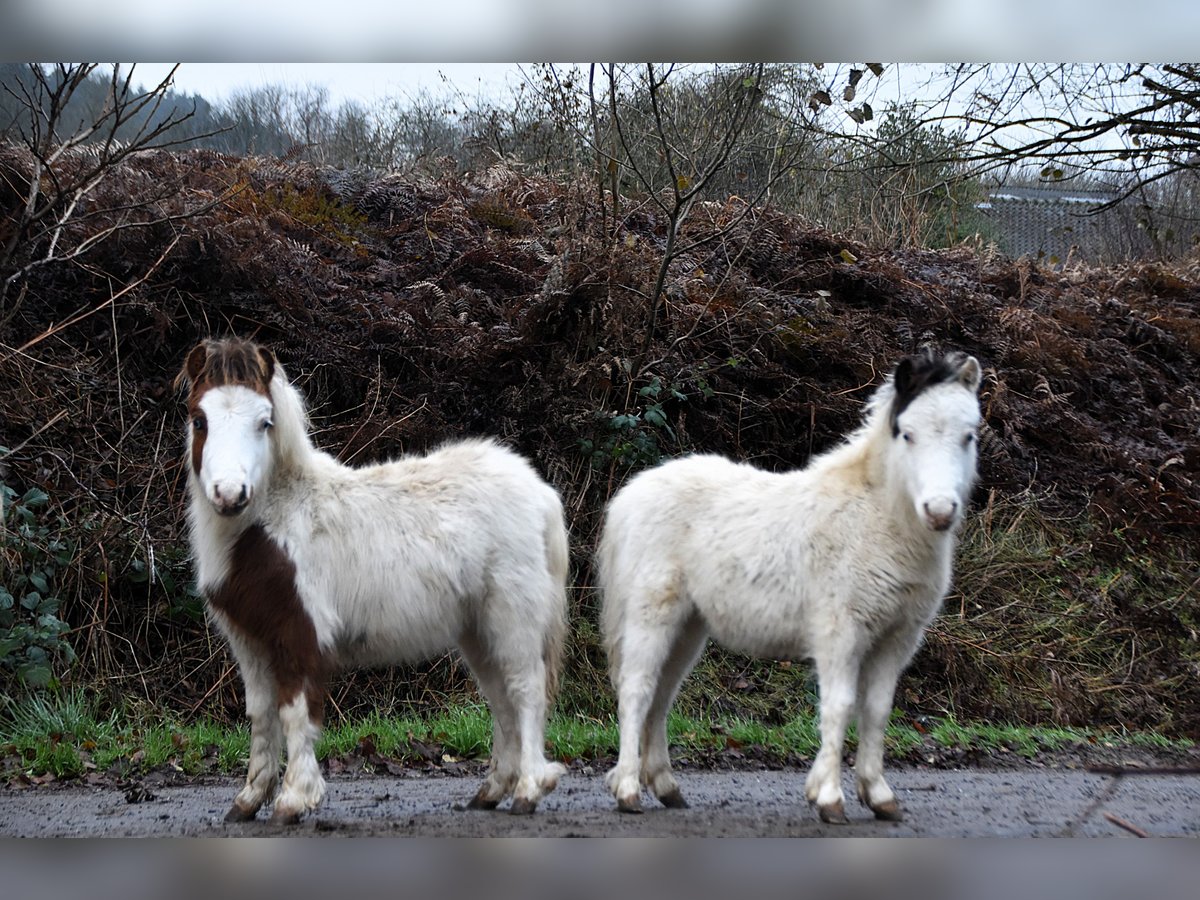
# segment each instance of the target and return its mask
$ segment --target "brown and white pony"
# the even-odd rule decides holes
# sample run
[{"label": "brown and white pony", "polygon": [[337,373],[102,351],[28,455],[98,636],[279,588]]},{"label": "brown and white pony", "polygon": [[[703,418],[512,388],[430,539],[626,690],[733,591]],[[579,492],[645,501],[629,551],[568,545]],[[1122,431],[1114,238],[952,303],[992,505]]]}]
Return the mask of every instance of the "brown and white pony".
[{"label": "brown and white pony", "polygon": [[491,707],[494,723],[491,768],[471,807],[490,809],[512,794],[512,813],[531,813],[566,769],[544,757],[544,723],[557,681],[566,624],[567,535],[560,497],[523,458],[488,440],[465,440],[428,454],[359,468],[345,466],[310,443],[304,402],[269,349],[241,339],[206,340],[190,351],[179,380],[187,386],[190,535],[200,588],[241,669],[252,736],[247,779],[225,819],[250,820],[277,791],[281,746],[287,746],[287,769],[274,808],[273,820],[290,824],[320,803],[326,787],[314,753],[329,675],[338,668],[420,661],[457,646]]}]

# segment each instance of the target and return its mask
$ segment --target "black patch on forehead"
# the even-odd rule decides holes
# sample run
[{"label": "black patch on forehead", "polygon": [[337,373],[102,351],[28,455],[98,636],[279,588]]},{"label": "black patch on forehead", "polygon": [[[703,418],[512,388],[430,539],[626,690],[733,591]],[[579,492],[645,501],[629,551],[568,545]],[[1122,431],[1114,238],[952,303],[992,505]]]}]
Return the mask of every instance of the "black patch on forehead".
[{"label": "black patch on forehead", "polygon": [[899,435],[898,417],[922,392],[935,385],[951,382],[956,378],[967,360],[966,354],[954,352],[942,357],[935,357],[931,352],[906,357],[898,364],[893,376],[894,395],[889,415],[893,438]]}]

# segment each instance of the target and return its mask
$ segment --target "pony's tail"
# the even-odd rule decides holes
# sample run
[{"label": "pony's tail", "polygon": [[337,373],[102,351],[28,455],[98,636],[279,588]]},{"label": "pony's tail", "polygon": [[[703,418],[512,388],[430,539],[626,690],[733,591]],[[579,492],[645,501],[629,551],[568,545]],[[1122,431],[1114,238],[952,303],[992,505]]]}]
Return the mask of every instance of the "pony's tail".
[{"label": "pony's tail", "polygon": [[555,501],[548,510],[544,535],[547,554],[547,562],[555,595],[543,643],[543,660],[546,677],[545,691],[546,695],[547,715],[553,708],[559,687],[568,628],[568,603],[566,589],[569,571],[569,540],[562,503],[555,494]]}]

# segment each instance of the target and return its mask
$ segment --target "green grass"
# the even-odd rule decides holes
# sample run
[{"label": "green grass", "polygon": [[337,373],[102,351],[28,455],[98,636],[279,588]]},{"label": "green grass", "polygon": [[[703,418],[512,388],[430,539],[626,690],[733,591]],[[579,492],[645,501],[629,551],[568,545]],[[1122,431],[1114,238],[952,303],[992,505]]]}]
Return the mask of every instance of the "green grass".
[{"label": "green grass", "polygon": [[[81,691],[69,691],[58,695],[44,694],[0,706],[0,774],[9,779],[19,775],[69,778],[107,770],[132,773],[167,766],[189,774],[242,772],[250,746],[246,726],[228,727],[207,720],[188,724],[103,711]],[[319,759],[361,754],[368,764],[377,757],[417,762],[433,750],[453,759],[486,759],[491,743],[491,716],[483,705],[469,703],[429,718],[373,716],[327,728],[316,748]],[[897,714],[888,729],[887,744],[891,757],[906,757],[930,745],[951,749],[1009,752],[1026,757],[1078,743],[1136,747],[1153,750],[1183,749],[1193,745],[1150,732],[1127,732],[962,722],[951,717],[929,721],[919,730],[913,722]],[[759,748],[779,757],[812,758],[820,744],[816,720],[805,713],[778,727],[743,718],[705,718],[672,713],[667,726],[675,756]],[[546,732],[551,755],[564,760],[615,755],[618,745],[618,730],[614,720],[577,714],[553,716]],[[853,729],[847,746],[855,746]]]}]

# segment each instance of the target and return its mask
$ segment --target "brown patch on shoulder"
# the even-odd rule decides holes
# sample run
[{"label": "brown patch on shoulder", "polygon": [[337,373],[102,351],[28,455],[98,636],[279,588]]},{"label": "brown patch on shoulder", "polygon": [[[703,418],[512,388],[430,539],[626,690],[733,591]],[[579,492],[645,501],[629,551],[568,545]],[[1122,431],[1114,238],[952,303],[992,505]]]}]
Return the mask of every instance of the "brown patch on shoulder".
[{"label": "brown patch on shoulder", "polygon": [[194,473],[199,476],[207,430],[203,426],[203,419],[199,406],[200,400],[209,389],[230,385],[244,386],[265,396],[270,397],[270,383],[275,371],[276,359],[271,351],[251,341],[235,337],[223,339],[206,339],[195,346],[189,353],[175,383],[177,388],[187,386],[189,390],[187,401],[189,423],[192,430],[191,445],[191,462]]},{"label": "brown patch on shoulder", "polygon": [[306,694],[310,716],[316,723],[322,719],[328,665],[319,648],[315,628],[300,599],[295,584],[296,568],[276,541],[269,536],[261,525],[254,524],[241,534],[232,548],[228,577],[207,598],[209,603],[223,614],[231,627],[268,659],[281,703],[286,703],[302,691]]}]

